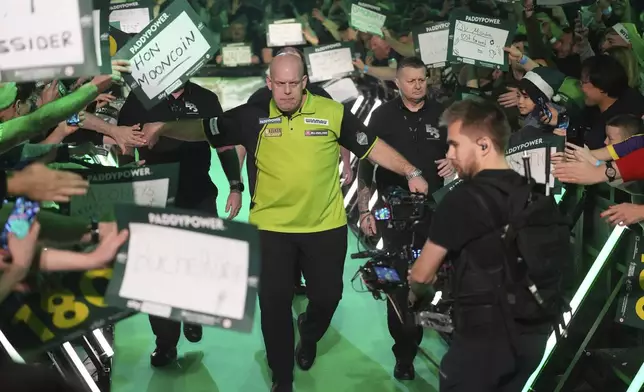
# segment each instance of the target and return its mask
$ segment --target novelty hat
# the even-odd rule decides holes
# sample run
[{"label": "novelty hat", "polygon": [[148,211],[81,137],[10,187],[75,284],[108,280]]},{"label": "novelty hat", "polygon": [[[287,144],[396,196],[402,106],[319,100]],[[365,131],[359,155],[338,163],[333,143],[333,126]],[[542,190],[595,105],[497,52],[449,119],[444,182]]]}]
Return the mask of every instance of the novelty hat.
[{"label": "novelty hat", "polygon": [[520,90],[525,91],[535,103],[540,97],[548,101],[558,102],[560,97],[557,93],[566,79],[564,74],[555,69],[546,67],[538,67],[526,73],[519,83]]},{"label": "novelty hat", "polygon": [[16,83],[12,82],[8,83],[0,84],[0,110],[6,109],[13,104],[17,97],[18,89]]}]

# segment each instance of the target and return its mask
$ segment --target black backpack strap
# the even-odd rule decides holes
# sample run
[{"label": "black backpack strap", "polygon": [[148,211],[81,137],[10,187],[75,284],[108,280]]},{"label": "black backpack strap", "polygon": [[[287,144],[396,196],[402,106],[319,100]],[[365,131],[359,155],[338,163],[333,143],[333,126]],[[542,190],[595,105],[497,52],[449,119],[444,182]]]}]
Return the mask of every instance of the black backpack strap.
[{"label": "black backpack strap", "polygon": [[[510,273],[510,267],[508,263],[509,250],[507,241],[501,237],[502,233],[506,233],[504,227],[507,227],[506,219],[504,219],[500,204],[493,200],[491,195],[481,187],[472,187],[470,192],[474,197],[482,208],[491,219],[494,225],[495,229],[499,231],[499,240],[502,247],[503,259],[502,267],[504,271],[505,279],[514,284],[514,280]],[[495,285],[491,278],[490,281],[495,288],[496,297],[504,317],[504,325],[510,339],[511,347],[514,356],[518,358],[518,350],[519,334],[508,299],[509,293],[501,286]],[[470,262],[469,266],[484,276],[488,275],[487,271],[480,267],[474,262]],[[506,193],[504,189],[496,188],[511,198],[511,194]]]}]

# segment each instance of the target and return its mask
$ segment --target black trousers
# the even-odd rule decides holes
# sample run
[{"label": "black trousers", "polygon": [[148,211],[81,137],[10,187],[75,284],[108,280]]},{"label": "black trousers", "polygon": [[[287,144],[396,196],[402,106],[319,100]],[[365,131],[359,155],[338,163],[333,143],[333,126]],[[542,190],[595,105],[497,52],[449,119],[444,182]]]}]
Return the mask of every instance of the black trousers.
[{"label": "black trousers", "polygon": [[261,312],[261,324],[269,367],[273,371],[273,382],[289,383],[293,381],[294,356],[294,328],[292,314],[292,302],[294,295],[295,277],[293,272],[298,261],[307,284],[308,306],[305,313],[300,339],[310,344],[317,343],[326,332],[342,295],[343,285],[343,273],[347,247],[347,226],[314,233],[283,233],[260,231],[261,253],[262,266],[260,276],[259,301]]},{"label": "black trousers", "polygon": [[456,332],[450,346],[441,363],[440,392],[521,392],[522,388],[541,361],[549,334],[544,333],[526,334],[519,335],[517,343],[517,356],[513,353],[508,336],[485,336],[467,337]]},{"label": "black trousers", "polygon": [[[415,324],[414,316],[409,309],[408,303],[409,287],[398,288],[390,294],[395,303],[400,316],[389,300],[387,303],[387,323],[390,334],[394,341],[392,349],[397,361],[411,365],[416,355],[423,336],[423,328]],[[418,227],[415,231],[398,231],[387,227],[385,222],[379,222],[378,229],[383,238],[383,248],[389,251],[394,251],[413,244],[414,248],[421,249],[427,239],[428,226]],[[400,261],[395,267],[402,280],[406,281],[410,265],[406,262]]]},{"label": "black trousers", "polygon": [[[156,347],[163,350],[168,350],[176,347],[179,341],[181,334],[181,322],[149,315],[149,318],[151,327],[153,332],[156,337]],[[200,202],[195,203],[189,207],[182,204],[177,206],[181,208],[186,208],[219,216],[217,212],[216,195],[204,199]]]},{"label": "black trousers", "polygon": [[4,392],[81,392],[82,388],[78,385],[74,385],[70,382],[65,381],[61,375],[49,367],[37,365],[27,365],[14,363],[9,360],[0,363],[0,382],[2,386],[1,390]]}]

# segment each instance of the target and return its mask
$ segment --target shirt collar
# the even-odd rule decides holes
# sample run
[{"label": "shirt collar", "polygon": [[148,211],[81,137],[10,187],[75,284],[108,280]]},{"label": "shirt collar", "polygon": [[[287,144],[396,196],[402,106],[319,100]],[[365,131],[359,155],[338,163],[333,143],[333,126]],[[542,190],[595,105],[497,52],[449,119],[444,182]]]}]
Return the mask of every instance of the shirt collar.
[{"label": "shirt collar", "polygon": [[405,112],[405,111],[411,113],[417,113],[425,111],[428,107],[429,105],[429,101],[428,96],[424,96],[424,104],[417,112],[413,112],[407,108],[404,104],[401,96],[397,96],[398,103],[398,107]]}]

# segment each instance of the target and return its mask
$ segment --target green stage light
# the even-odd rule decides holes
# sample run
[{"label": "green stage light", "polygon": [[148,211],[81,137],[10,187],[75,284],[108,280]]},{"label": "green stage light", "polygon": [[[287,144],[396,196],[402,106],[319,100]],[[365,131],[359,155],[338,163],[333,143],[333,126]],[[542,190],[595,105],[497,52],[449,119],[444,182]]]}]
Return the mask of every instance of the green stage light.
[{"label": "green stage light", "polygon": [[[570,303],[571,311],[564,314],[564,321],[567,327],[572,318],[595,282],[599,274],[608,260],[611,253],[621,237],[626,227],[617,225],[613,230],[578,289],[574,295]],[[531,391],[532,386],[537,378],[540,374],[557,344],[555,333],[553,331],[547,342],[545,351],[541,362],[535,371],[528,380],[521,392],[527,392]],[[644,380],[644,374],[640,377]],[[639,373],[644,373],[641,369]]]}]

